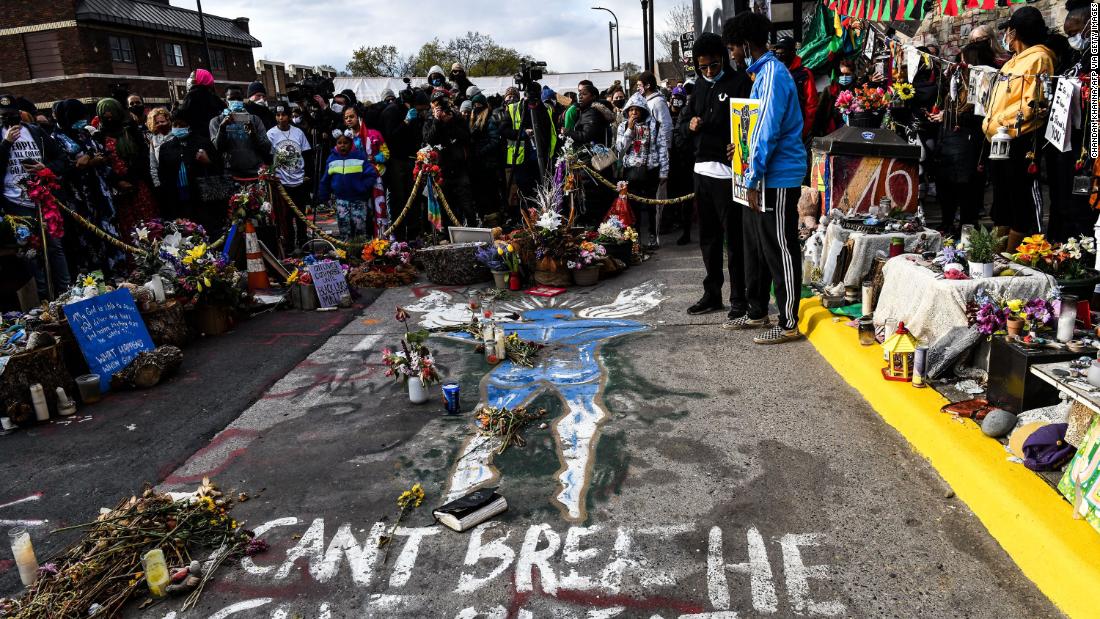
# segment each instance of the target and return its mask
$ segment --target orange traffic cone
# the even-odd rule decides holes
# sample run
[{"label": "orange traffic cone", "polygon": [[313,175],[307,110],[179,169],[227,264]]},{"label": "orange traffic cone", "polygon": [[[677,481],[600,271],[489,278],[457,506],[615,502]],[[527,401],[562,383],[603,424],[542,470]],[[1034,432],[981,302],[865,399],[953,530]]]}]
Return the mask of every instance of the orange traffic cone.
[{"label": "orange traffic cone", "polygon": [[249,220],[245,225],[246,258],[248,277],[248,286],[250,291],[270,288],[270,283],[267,274],[255,229]]}]

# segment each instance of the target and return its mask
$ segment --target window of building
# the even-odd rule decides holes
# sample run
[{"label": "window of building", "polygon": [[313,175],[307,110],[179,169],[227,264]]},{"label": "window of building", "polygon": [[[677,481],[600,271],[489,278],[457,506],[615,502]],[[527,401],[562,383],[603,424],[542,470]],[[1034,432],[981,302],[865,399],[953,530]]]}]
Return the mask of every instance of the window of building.
[{"label": "window of building", "polygon": [[209,52],[211,53],[210,64],[212,69],[217,70],[225,70],[226,66],[225,63],[225,55],[224,50],[217,49],[213,49]]},{"label": "window of building", "polygon": [[109,45],[112,61],[126,63],[135,63],[135,57],[131,39],[127,37],[109,36]]},{"label": "window of building", "polygon": [[183,49],[181,44],[175,43],[166,43],[164,46],[164,61],[167,66],[176,67],[185,67]]},{"label": "window of building", "polygon": [[23,34],[23,40],[29,66],[31,78],[42,78],[60,76],[64,74],[59,44],[56,30]]}]

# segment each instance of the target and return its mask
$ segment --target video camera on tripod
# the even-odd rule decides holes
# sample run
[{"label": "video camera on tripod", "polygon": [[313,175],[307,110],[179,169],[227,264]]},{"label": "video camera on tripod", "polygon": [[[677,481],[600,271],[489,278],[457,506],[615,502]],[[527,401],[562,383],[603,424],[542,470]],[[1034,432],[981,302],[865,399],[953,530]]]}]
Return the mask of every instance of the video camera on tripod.
[{"label": "video camera on tripod", "polygon": [[521,60],[520,72],[514,75],[514,80],[520,89],[526,93],[528,97],[540,98],[540,87],[537,82],[543,78],[544,74],[544,69],[548,64],[544,61],[535,61],[527,59]]},{"label": "video camera on tripod", "polygon": [[304,102],[308,105],[315,107],[317,105],[314,99],[315,94],[321,96],[326,102],[332,99],[335,91],[333,80],[317,75],[311,75],[296,83],[288,83],[288,89],[287,96],[290,101],[299,103]]}]

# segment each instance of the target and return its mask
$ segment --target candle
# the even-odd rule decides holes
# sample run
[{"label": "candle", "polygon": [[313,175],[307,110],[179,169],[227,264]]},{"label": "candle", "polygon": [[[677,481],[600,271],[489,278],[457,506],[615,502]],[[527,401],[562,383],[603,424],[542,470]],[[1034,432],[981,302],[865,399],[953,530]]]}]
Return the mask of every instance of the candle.
[{"label": "candle", "polygon": [[29,586],[35,582],[37,575],[38,565],[29,534],[25,527],[16,527],[7,531],[11,542],[12,552],[14,556],[23,586]]},{"label": "candle", "polygon": [[163,597],[165,594],[165,587],[170,583],[170,578],[163,551],[159,549],[155,549],[145,554],[142,559],[148,588],[151,595],[155,597]]},{"label": "candle", "polygon": [[1073,339],[1077,313],[1077,297],[1070,295],[1066,295],[1061,298],[1056,337],[1059,342],[1067,342]]},{"label": "candle", "polygon": [[33,404],[35,411],[36,419],[41,422],[49,421],[49,410],[46,402],[42,385],[37,383],[30,386],[30,390]]},{"label": "candle", "polygon": [[926,387],[923,378],[925,372],[927,352],[927,347],[920,346],[916,349],[914,355],[913,365],[912,386],[917,387]]},{"label": "candle", "polygon": [[873,284],[869,283],[862,284],[861,295],[862,311],[864,315],[872,315],[874,309],[872,301],[873,291]]}]

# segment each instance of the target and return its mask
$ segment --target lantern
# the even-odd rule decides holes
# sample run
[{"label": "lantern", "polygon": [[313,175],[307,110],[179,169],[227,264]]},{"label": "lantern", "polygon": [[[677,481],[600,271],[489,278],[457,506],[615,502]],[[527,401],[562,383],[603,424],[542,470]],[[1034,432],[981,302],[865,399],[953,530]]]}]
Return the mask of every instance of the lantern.
[{"label": "lantern", "polygon": [[990,160],[1008,160],[1009,154],[1011,139],[1006,126],[998,127],[997,132],[991,139]]},{"label": "lantern", "polygon": [[883,377],[887,380],[907,382],[912,380],[914,356],[918,342],[905,327],[903,322],[899,322],[897,330],[884,341],[883,348],[886,353],[887,365],[882,371]]}]

